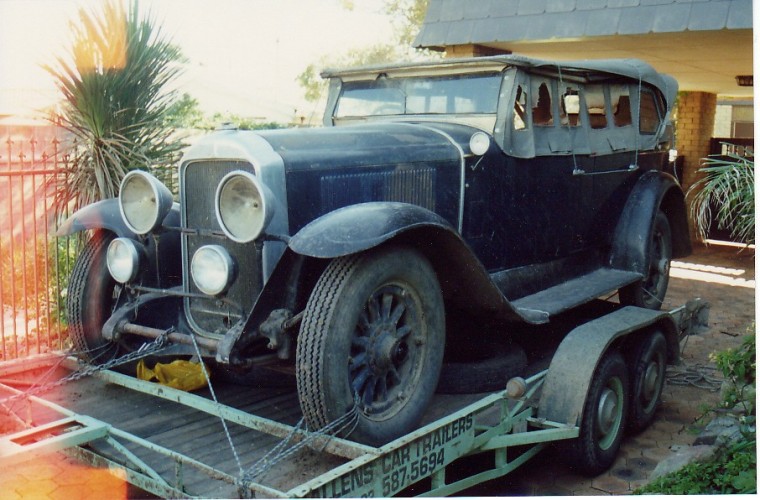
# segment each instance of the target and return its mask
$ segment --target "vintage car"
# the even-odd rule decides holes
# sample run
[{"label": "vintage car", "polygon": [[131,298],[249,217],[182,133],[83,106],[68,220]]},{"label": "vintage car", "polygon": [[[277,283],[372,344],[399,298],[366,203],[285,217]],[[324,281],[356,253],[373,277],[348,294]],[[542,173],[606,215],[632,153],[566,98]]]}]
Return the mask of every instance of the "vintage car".
[{"label": "vintage car", "polygon": [[252,381],[265,365],[295,372],[299,402],[309,429],[320,429],[356,409],[359,417],[350,439],[378,446],[414,429],[434,394],[442,367],[471,345],[505,345],[507,355],[522,349],[510,333],[527,325],[540,325],[583,304],[618,292],[621,303],[659,309],[667,289],[670,259],[691,253],[683,191],[666,169],[673,135],[669,117],[677,93],[676,81],[638,60],[552,62],[505,55],[325,71],[330,87],[323,128],[253,131],[223,130],[207,136],[186,151],[179,168],[179,200],[175,203],[169,190],[150,174],[136,169],[124,177],[118,199],[105,200],[78,211],[60,227],[62,236],[89,229],[92,235],[71,272],[67,307],[73,344],[96,364],[141,346],[149,338],[168,336],[172,355],[193,355],[197,350],[224,375]]}]

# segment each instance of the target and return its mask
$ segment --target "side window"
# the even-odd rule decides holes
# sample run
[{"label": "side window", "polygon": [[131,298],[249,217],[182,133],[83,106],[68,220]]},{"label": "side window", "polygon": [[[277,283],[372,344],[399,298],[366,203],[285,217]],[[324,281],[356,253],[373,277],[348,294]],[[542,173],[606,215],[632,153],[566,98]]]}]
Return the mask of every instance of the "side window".
[{"label": "side window", "polygon": [[527,128],[526,116],[527,100],[526,93],[522,86],[517,86],[516,97],[514,105],[514,113],[513,126],[514,130],[523,130]]},{"label": "side window", "polygon": [[560,122],[562,126],[569,127],[576,127],[581,126],[580,113],[580,97],[578,87],[573,85],[567,85],[562,92],[560,106]]},{"label": "side window", "polygon": [[594,84],[585,86],[585,97],[588,110],[590,125],[592,129],[602,129],[607,127],[606,107],[604,89],[603,85]]},{"label": "side window", "polygon": [[553,126],[552,111],[552,107],[551,86],[548,80],[533,77],[531,85],[532,94],[532,118],[534,126]]},{"label": "side window", "polygon": [[611,105],[614,123],[615,127],[621,127],[633,124],[632,123],[631,106],[629,88],[627,85],[610,85],[610,95]]},{"label": "side window", "polygon": [[641,96],[639,129],[641,134],[654,134],[659,127],[661,121],[657,104],[653,92],[646,90],[642,90]]}]

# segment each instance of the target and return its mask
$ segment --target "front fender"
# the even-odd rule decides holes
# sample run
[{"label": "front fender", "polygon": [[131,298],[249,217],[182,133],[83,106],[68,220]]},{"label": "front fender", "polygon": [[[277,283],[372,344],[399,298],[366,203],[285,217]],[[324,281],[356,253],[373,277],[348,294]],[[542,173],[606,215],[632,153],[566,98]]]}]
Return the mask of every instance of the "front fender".
[{"label": "front fender", "polygon": [[[58,237],[68,236],[82,231],[94,229],[106,229],[121,237],[137,239],[137,235],[126,226],[120,212],[118,198],[112,198],[88,205],[78,210],[60,225],[56,233]],[[178,204],[174,203],[163,221],[163,225],[178,227],[180,223],[180,213]]]},{"label": "front fender", "polygon": [[423,253],[435,270],[448,310],[463,310],[480,317],[535,324],[547,323],[549,317],[543,312],[518,309],[505,298],[475,254],[449,223],[434,213],[417,206],[400,203],[375,202],[356,205],[336,210],[310,223],[293,237],[245,322],[230,330],[219,344],[217,360],[227,362],[257,339],[259,326],[274,309],[295,307],[297,312],[304,306],[310,292],[329,260],[370,250],[383,244],[396,244],[413,247]]},{"label": "front fender", "polygon": [[321,217],[306,226],[289,241],[289,248],[295,253],[309,257],[328,259],[359,253],[392,242],[413,247],[422,252],[434,267],[447,304],[471,312],[500,318],[504,320],[540,324],[548,321],[548,316],[543,312],[517,308],[506,299],[481,262],[468,245],[448,222],[438,215],[424,208],[409,204],[393,202],[370,202],[342,208]]},{"label": "front fender", "polygon": [[638,272],[645,275],[649,272],[648,251],[649,237],[658,210],[662,210],[668,219],[671,228],[673,248],[673,257],[679,258],[691,254],[691,246],[683,192],[673,177],[661,171],[650,171],[638,180],[626,203],[615,230],[610,256],[610,265],[615,268]]},{"label": "front fender", "polygon": [[420,227],[437,227],[443,230],[453,232],[449,223],[435,213],[421,207],[405,203],[391,202],[368,202],[341,208],[324,215],[305,226],[289,240],[289,247],[298,254],[319,258],[335,258],[353,254],[376,247],[404,232]]}]

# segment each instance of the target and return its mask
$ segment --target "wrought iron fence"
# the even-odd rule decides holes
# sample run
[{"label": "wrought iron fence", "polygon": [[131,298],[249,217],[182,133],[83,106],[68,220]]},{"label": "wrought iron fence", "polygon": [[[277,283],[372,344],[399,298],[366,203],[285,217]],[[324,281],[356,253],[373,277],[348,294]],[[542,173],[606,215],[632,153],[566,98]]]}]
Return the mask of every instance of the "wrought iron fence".
[{"label": "wrought iron fence", "polygon": [[[53,181],[57,175],[65,175],[68,164],[67,147],[62,131],[55,126],[35,124],[0,125],[0,361],[19,358],[54,350],[67,348],[69,344],[65,314],[65,301],[68,279],[81,242],[79,238],[54,236],[57,226],[52,202],[54,190]],[[178,189],[175,164],[178,157],[166,167],[152,169],[153,173],[171,189],[176,198]]]},{"label": "wrought iron fence", "polygon": [[0,127],[0,360],[18,358],[66,347],[67,340],[63,304],[69,268],[75,251],[73,242],[55,237],[51,193],[51,179],[61,171],[65,158],[60,155],[61,144],[59,133],[54,127],[26,126]]}]

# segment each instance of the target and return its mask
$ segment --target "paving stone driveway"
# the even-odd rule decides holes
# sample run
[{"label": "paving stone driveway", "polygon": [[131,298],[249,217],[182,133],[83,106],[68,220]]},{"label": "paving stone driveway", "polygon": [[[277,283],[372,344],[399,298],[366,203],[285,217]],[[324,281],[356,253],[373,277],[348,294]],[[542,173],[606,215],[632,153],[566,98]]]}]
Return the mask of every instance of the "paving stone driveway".
[{"label": "paving stone driveway", "polygon": [[[694,421],[701,414],[700,405],[714,404],[719,400],[716,392],[696,387],[667,384],[663,396],[663,403],[654,424],[641,434],[625,439],[619,458],[608,472],[591,479],[573,474],[550,453],[543,453],[511,475],[467,491],[466,495],[503,496],[528,495],[588,495],[627,494],[647,482],[656,465],[680,447],[691,445],[699,428]],[[692,256],[673,265],[669,290],[664,309],[672,309],[695,297],[701,297],[711,303],[709,331],[689,338],[684,347],[682,369],[699,369],[710,375],[719,376],[708,368],[713,365],[709,360],[710,353],[738,346],[755,319],[754,253],[721,246],[698,247]],[[22,464],[0,470],[0,483],[4,500],[27,498],[53,499],[142,497],[144,493],[126,485],[123,480],[104,471],[80,466],[60,453],[32,463]]]}]

